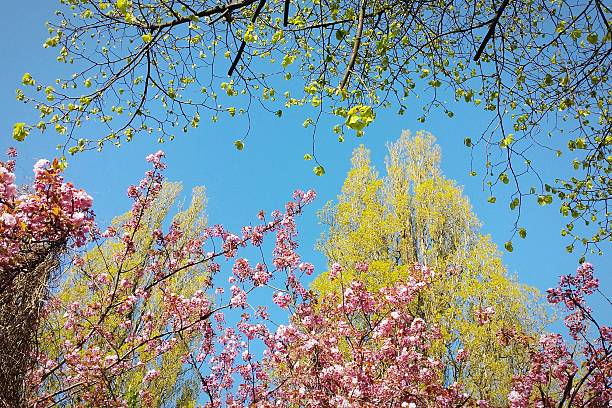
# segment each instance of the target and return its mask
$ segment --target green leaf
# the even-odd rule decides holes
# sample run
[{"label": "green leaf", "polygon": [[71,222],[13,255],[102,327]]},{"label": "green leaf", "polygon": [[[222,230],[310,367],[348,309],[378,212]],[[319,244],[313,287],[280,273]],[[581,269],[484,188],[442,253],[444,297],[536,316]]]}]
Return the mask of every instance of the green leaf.
[{"label": "green leaf", "polygon": [[470,139],[469,137],[464,139],[464,145],[468,147],[471,147],[472,145],[471,137]]},{"label": "green leaf", "polygon": [[513,245],[511,241],[509,241],[504,244],[504,248],[509,252],[512,252],[513,250]]},{"label": "green leaf", "polygon": [[371,123],[374,119],[375,115],[371,106],[357,105],[350,109],[347,113],[346,123],[345,121],[346,126],[356,131],[361,131]]},{"label": "green leaf", "polygon": [[496,202],[496,198],[495,196],[491,196],[486,200],[490,203],[494,203]]},{"label": "green leaf", "polygon": [[537,203],[542,206],[544,206],[552,203],[553,199],[552,195],[546,194],[548,195],[538,195],[537,199]]},{"label": "green leaf", "polygon": [[314,157],[310,154],[306,154],[303,156],[304,160],[312,160],[313,158]]},{"label": "green leaf", "polygon": [[314,175],[321,176],[325,174],[325,169],[320,165],[319,165],[313,168]]},{"label": "green leaf", "polygon": [[281,60],[281,65],[285,68],[290,65],[294,62],[296,57],[288,54],[284,56],[282,62]]},{"label": "green leaf", "polygon": [[13,138],[18,141],[23,141],[29,134],[29,130],[25,123],[21,122],[19,123],[15,123],[13,129]]},{"label": "green leaf", "polygon": [[143,35],[142,35],[141,39],[142,37],[143,42],[148,43],[150,43],[151,42],[153,38],[152,34],[148,33]]},{"label": "green leaf", "polygon": [[235,148],[240,151],[244,149],[244,143],[240,140],[236,140],[234,143]]},{"label": "green leaf", "polygon": [[525,239],[527,234],[526,229],[524,228],[519,228],[518,233],[520,237],[521,238]]},{"label": "green leaf", "polygon": [[248,25],[243,38],[246,43],[251,43],[256,42],[258,38],[257,34],[255,34],[254,29],[254,24],[252,23]]},{"label": "green leaf", "polygon": [[117,9],[118,9],[123,13],[125,13],[127,10],[128,5],[129,7],[129,0],[117,0],[116,7],[117,5]]},{"label": "green leaf", "polygon": [[560,213],[564,216],[568,216],[569,214],[569,206],[567,204],[563,204],[560,208]]},{"label": "green leaf", "polygon": [[514,135],[512,134],[508,134],[505,138],[504,137],[500,143],[500,144],[501,147],[505,148],[509,146],[513,143],[514,139]]},{"label": "green leaf", "polygon": [[574,40],[576,40],[581,37],[582,33],[583,32],[579,29],[575,29],[570,33],[570,37]]},{"label": "green leaf", "polygon": [[22,78],[22,81],[23,85],[31,86],[35,85],[35,81],[29,73],[25,73]]}]

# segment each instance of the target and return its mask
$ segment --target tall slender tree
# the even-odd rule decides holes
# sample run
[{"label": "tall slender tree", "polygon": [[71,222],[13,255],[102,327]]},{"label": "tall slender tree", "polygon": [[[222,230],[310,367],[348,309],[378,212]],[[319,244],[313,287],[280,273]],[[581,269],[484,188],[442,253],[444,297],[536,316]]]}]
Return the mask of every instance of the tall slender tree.
[{"label": "tall slender tree", "polygon": [[377,290],[404,281],[414,274],[413,265],[420,264],[434,271],[435,275],[428,290],[419,293],[412,305],[414,314],[429,322],[439,324],[443,336],[431,352],[445,364],[446,382],[462,382],[474,398],[500,403],[505,399],[510,389],[513,374],[527,369],[529,360],[528,341],[505,342],[503,337],[512,331],[517,337],[527,339],[541,331],[544,320],[544,310],[537,304],[538,295],[535,289],[520,284],[507,273],[498,250],[489,237],[479,233],[479,221],[472,211],[469,202],[455,182],[444,177],[440,168],[440,151],[429,133],[417,133],[414,137],[405,131],[398,141],[389,145],[389,154],[386,161],[386,176],[382,179],[371,164],[368,151],[361,146],[353,154],[352,165],[336,203],[328,203],[319,215],[328,229],[318,245],[329,259],[329,264],[343,269],[342,279],[330,280],[328,274],[321,275],[314,283],[314,288],[324,296],[331,291],[341,291],[355,279],[365,282],[370,290]]},{"label": "tall slender tree", "polygon": [[[156,233],[168,223],[181,232],[180,236],[167,251],[180,251],[204,233],[206,222],[204,211],[206,200],[203,188],[194,189],[191,203],[169,218],[169,212],[173,210],[182,189],[180,183],[165,182],[155,199],[144,212],[133,240],[134,249],[122,261],[121,267],[114,261],[126,251],[120,240],[128,231],[123,227],[131,215],[127,213],[116,218],[111,225],[115,237],[95,246],[78,259],[77,265],[66,271],[63,282],[53,301],[56,305],[46,318],[39,334],[40,352],[50,359],[60,358],[65,343],[78,344],[77,331],[57,329],[67,326],[70,314],[68,310],[76,304],[97,303],[103,304],[108,293],[101,290],[92,290],[92,285],[104,286],[104,282],[120,280],[133,287],[141,287],[144,281],[143,268],[156,244]],[[140,350],[134,355],[147,363],[122,372],[108,379],[106,392],[111,392],[124,398],[132,405],[141,398],[138,394],[148,372],[153,369],[161,375],[146,380],[152,392],[148,401],[151,406],[194,406],[200,391],[200,385],[183,358],[202,341],[203,332],[194,331],[180,334],[178,344],[157,358],[152,358],[156,353],[152,350]],[[123,319],[116,314],[100,320],[98,331],[119,334],[113,339],[117,351],[122,350],[130,333],[125,327],[130,323],[139,324],[137,320],[147,313],[154,321],[161,321],[168,312],[162,305],[167,300],[160,291],[153,293],[139,308]],[[163,290],[178,298],[192,298],[199,289],[204,288],[211,275],[203,267],[195,266],[166,279]],[[89,348],[104,349],[109,337],[94,336],[88,344]],[[62,385],[49,382],[48,389],[60,389]]]}]

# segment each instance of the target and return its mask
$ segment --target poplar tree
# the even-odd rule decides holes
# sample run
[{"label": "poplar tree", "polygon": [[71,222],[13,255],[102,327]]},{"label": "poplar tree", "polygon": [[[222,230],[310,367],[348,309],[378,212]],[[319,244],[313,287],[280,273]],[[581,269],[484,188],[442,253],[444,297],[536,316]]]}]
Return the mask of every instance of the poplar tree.
[{"label": "poplar tree", "polygon": [[[461,382],[473,398],[502,403],[510,391],[512,376],[529,368],[528,345],[541,330],[545,320],[544,310],[537,303],[539,296],[536,289],[518,283],[503,265],[500,252],[489,236],[480,233],[480,224],[461,188],[455,182],[444,177],[440,168],[441,154],[432,135],[420,132],[413,136],[405,131],[398,141],[389,145],[385,176],[381,177],[371,163],[368,150],[361,146],[354,151],[351,168],[336,202],[329,202],[320,212],[320,219],[327,228],[318,245],[331,264],[343,271],[341,278],[331,280],[327,273],[320,275],[312,286],[322,297],[333,291],[341,291],[355,280],[363,281],[371,291],[403,282],[414,273],[414,264],[424,265],[435,273],[431,286],[419,294],[412,306],[414,315],[439,325],[443,337],[431,348],[431,354],[444,363],[445,382]],[[506,341],[511,335],[514,341]]]}]

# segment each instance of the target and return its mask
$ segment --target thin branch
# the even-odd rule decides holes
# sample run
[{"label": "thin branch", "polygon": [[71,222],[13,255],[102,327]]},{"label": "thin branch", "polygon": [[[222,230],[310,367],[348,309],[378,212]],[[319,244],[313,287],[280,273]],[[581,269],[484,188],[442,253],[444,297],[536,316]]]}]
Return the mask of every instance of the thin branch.
[{"label": "thin branch", "polygon": [[[306,31],[319,28],[325,28],[340,24],[344,24],[353,21],[350,19],[339,19],[341,20],[336,20],[317,23],[302,27],[290,29],[286,30],[291,32]],[[363,18],[377,17],[379,22],[384,13],[391,9],[391,6],[386,6],[379,11],[374,13],[366,14]]]},{"label": "thin branch", "polygon": [[242,0],[242,1],[224,4],[209,8],[188,16],[181,17],[177,19],[163,23],[149,26],[150,30],[158,30],[169,27],[173,27],[182,24],[190,22],[195,18],[209,17],[213,15],[246,7],[254,3],[257,0]]}]

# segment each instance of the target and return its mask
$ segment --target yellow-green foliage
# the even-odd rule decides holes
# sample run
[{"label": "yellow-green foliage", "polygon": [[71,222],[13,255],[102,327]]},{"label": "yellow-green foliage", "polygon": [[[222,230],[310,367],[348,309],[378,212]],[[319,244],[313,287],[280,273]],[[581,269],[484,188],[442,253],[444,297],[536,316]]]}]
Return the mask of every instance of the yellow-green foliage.
[{"label": "yellow-green foliage", "polygon": [[[181,344],[157,358],[151,358],[153,353],[140,348],[135,358],[144,363],[142,367],[124,372],[112,379],[112,387],[118,396],[123,396],[131,407],[141,407],[139,395],[133,390],[139,390],[147,370],[157,369],[161,375],[149,382],[154,406],[195,407],[199,386],[180,357],[188,348],[194,350],[202,336],[198,332],[181,335]],[[62,305],[50,315],[42,329],[40,346],[43,352],[55,357],[59,351],[58,344],[68,341],[75,343],[75,339],[69,337],[72,332],[59,329],[64,325],[64,307],[73,302],[85,303],[98,301],[103,305],[108,304],[108,299],[102,299],[106,292],[92,290],[85,285],[93,280],[82,275],[84,270],[90,278],[106,272],[114,282],[119,266],[116,260],[123,257],[115,257],[125,253],[125,246],[120,239],[123,233],[121,226],[129,217],[128,213],[114,219],[112,224],[118,231],[117,238],[111,239],[87,252],[84,256],[85,266],[81,268],[71,268],[57,295]],[[175,245],[179,248],[190,239],[201,235],[206,225],[204,210],[206,199],[203,187],[194,189],[191,204],[177,213],[171,220],[166,220],[182,189],[180,183],[165,183],[160,193],[149,210],[145,212],[134,240],[136,247],[135,253],[122,261],[121,278],[134,282],[134,287],[138,287],[147,263],[147,256],[153,244],[152,232],[169,221],[178,225],[184,234]],[[202,268],[192,267],[165,280],[165,290],[187,297],[193,296],[194,292],[206,286],[207,275]],[[153,321],[160,312],[162,299],[161,291],[152,291],[151,296],[133,315],[133,325],[139,324],[138,320],[147,312],[153,313]],[[108,332],[118,333],[121,322],[116,315],[109,314],[101,323]],[[99,336],[94,336],[88,345],[89,350],[105,340]],[[122,355],[122,347],[119,341],[117,354]],[[52,381],[47,387],[53,388]]]},{"label": "yellow-green foliage", "polygon": [[[432,135],[418,132],[414,137],[405,131],[398,141],[388,146],[389,152],[386,162],[386,177],[381,178],[371,164],[368,150],[361,146],[353,154],[352,165],[336,203],[328,203],[320,212],[320,220],[329,228],[318,244],[331,263],[339,262],[344,270],[340,279],[330,281],[325,272],[314,281],[313,288],[322,295],[339,289],[341,285],[357,277],[373,289],[391,285],[405,278],[416,261],[436,271],[432,285],[414,304],[415,314],[440,325],[442,340],[432,348],[432,353],[443,360],[446,368],[445,374],[447,382],[460,381],[472,396],[501,404],[509,392],[512,375],[527,369],[528,352],[525,343],[515,341],[507,344],[500,340],[502,331],[515,330],[519,336],[533,337],[543,328],[545,311],[537,302],[538,294],[535,289],[520,284],[507,273],[498,250],[490,238],[479,233],[480,225],[460,187],[443,176],[440,169],[440,152]],[[496,310],[490,323],[481,325],[475,317],[476,310],[491,306]],[[457,350],[462,348],[468,352],[467,362],[456,362]],[[366,262],[370,265],[367,274],[354,269],[357,262]]]}]

